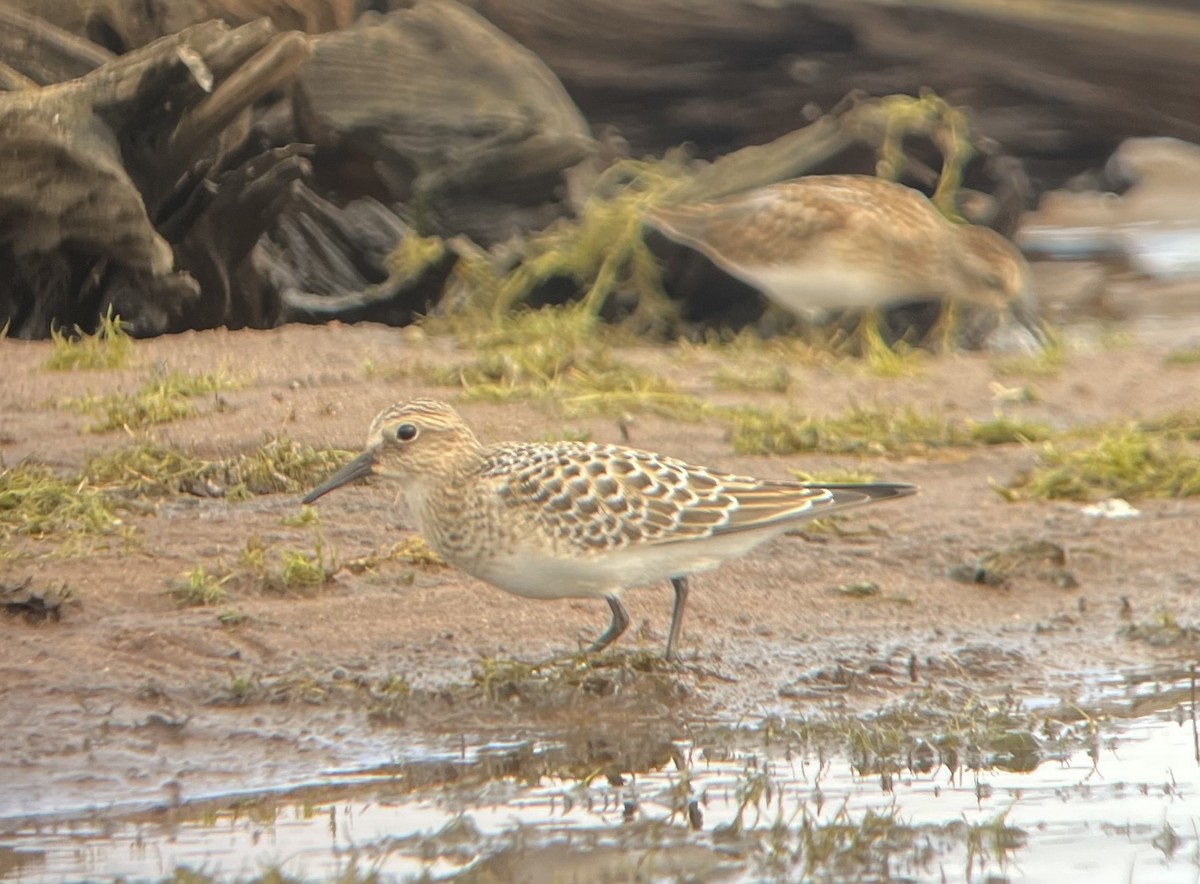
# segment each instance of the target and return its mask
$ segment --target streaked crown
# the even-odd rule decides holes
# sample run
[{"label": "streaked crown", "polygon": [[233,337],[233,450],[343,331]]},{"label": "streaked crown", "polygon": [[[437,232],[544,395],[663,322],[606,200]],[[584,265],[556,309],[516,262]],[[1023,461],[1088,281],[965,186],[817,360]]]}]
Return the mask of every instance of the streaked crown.
[{"label": "streaked crown", "polygon": [[416,399],[394,404],[379,413],[371,424],[367,440],[367,449],[375,451],[378,462],[378,472],[437,472],[459,458],[477,454],[480,448],[477,438],[452,407],[440,401],[429,399]]}]

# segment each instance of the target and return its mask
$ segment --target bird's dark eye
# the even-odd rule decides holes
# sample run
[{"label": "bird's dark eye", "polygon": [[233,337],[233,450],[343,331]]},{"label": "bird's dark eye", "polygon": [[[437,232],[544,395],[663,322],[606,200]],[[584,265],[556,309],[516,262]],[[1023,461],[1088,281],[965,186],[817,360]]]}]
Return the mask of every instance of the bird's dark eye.
[{"label": "bird's dark eye", "polygon": [[411,441],[417,437],[419,431],[416,425],[409,423],[404,423],[397,426],[395,430],[395,436],[398,441],[405,442]]}]

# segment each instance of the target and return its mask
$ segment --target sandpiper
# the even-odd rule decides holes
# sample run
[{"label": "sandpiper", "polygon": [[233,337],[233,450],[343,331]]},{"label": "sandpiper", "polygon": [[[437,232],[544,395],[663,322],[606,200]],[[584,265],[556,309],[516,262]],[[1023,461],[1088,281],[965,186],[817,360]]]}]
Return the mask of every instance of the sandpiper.
[{"label": "sandpiper", "polygon": [[688,589],[687,574],[712,568],[807,520],[854,506],[905,496],[918,490],[909,484],[806,484],[738,476],[696,466],[658,454],[615,445],[572,442],[482,444],[451,406],[435,400],[416,399],[383,409],[370,426],[365,451],[304,498],[305,505],[348,483],[372,474],[396,481],[419,531],[448,563],[503,590],[530,598],[603,598],[611,608],[611,623],[588,650],[601,651],[623,633],[630,620],[619,598],[623,589],[669,579],[676,594],[665,656],[674,659]]},{"label": "sandpiper", "polygon": [[1034,310],[1029,268],[1021,254],[1008,240],[988,228],[948,221],[919,191],[872,176],[827,175],[788,180],[713,201],[662,205],[644,210],[645,221],[670,238],[701,252],[727,273],[756,288],[784,308],[812,321],[830,310],[872,309],[896,302],[937,298],[966,301],[1016,313]]}]

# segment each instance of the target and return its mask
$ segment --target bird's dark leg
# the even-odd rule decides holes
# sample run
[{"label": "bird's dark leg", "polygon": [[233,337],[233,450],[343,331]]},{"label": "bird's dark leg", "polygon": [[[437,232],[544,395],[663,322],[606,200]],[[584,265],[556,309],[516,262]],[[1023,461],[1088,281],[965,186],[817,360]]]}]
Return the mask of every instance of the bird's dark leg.
[{"label": "bird's dark leg", "polygon": [[688,594],[688,582],[686,576],[671,577],[671,582],[675,595],[675,599],[665,654],[665,660],[670,661],[675,660],[675,649],[680,631],[683,613]]},{"label": "bird's dark leg", "polygon": [[603,650],[623,633],[629,624],[628,615],[620,601],[616,596],[610,595],[605,597],[612,612],[612,619],[609,626],[588,649],[587,653],[596,653]]}]

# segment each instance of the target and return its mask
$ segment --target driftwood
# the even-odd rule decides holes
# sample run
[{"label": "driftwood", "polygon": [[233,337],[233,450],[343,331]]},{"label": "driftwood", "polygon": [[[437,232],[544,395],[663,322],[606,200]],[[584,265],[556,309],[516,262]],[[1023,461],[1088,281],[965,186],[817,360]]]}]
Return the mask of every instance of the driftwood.
[{"label": "driftwood", "polygon": [[60,28],[44,19],[0,4],[0,71],[3,75],[3,92],[52,84],[82,76],[113,59],[113,54],[89,41]]},{"label": "driftwood", "polygon": [[320,323],[336,318],[345,322],[372,321],[404,326],[426,312],[438,298],[454,257],[444,250],[411,271],[391,260],[397,246],[412,229],[388,207],[369,197],[360,198],[341,208],[304,190],[291,212],[282,217],[274,232],[259,243],[256,260],[281,294],[284,321]]},{"label": "driftwood", "polygon": [[[479,12],[540,56],[559,77],[594,127],[614,126],[630,144],[632,155],[657,154],[686,141],[696,145],[702,156],[713,157],[739,146],[768,142],[822,115],[854,90],[875,96],[932,89],[952,104],[970,107],[973,129],[1027,162],[1032,175],[1050,187],[1102,160],[1127,136],[1153,134],[1200,140],[1200,13],[1194,5],[1116,0],[1040,0],[1035,4],[988,0],[812,0],[768,5],[751,0],[578,0],[478,0]],[[842,164],[843,171],[869,171]]]},{"label": "driftwood", "polygon": [[[551,202],[562,172],[591,154],[594,148],[587,124],[560,84],[540,60],[467,8],[437,0],[419,0],[413,7],[384,16],[366,15],[352,27],[314,39],[314,57],[297,76],[296,115],[301,138],[339,156],[339,177],[384,200],[421,204],[428,225],[445,233],[466,232],[486,242],[501,239],[521,228],[503,217]],[[561,206],[528,218],[543,225],[562,213]]]},{"label": "driftwood", "polygon": [[[747,0],[475,0],[467,8],[450,0],[411,0],[390,14],[357,16],[360,0],[0,0],[0,274],[0,319],[14,336],[44,336],[53,326],[90,325],[111,305],[141,334],[222,324],[261,326],[333,316],[403,322],[429,307],[446,262],[434,261],[425,273],[398,276],[384,256],[411,232],[468,238],[485,247],[522,240],[578,209],[609,158],[658,156],[686,142],[700,159],[725,158],[696,175],[674,198],[697,199],[805,172],[883,172],[932,187],[941,180],[944,132],[910,118],[908,143],[888,145],[895,117],[846,96],[919,95],[926,86],[969,115],[977,157],[963,169],[967,186],[1006,195],[982,202],[994,225],[1008,233],[1039,193],[1100,164],[1126,135],[1151,133],[1200,140],[1200,14],[1186,5],[1122,0],[908,0],[796,0],[776,5]],[[688,299],[685,315],[744,319],[745,307],[698,295]]]},{"label": "driftwood", "polygon": [[353,21],[362,5],[360,0],[86,0],[4,0],[4,6],[32,15],[76,37],[116,53],[124,53],[197,24],[218,20],[234,27],[266,18],[280,31],[297,30],[314,34],[345,27]]},{"label": "driftwood", "polygon": [[[196,26],[100,66],[80,80],[0,95],[0,130],[7,160],[0,168],[0,267],[13,282],[0,297],[0,312],[10,324],[9,333],[19,337],[45,336],[53,324],[90,324],[112,303],[140,334],[237,321],[240,312],[273,323],[254,309],[228,313],[228,292],[202,286],[204,268],[177,261],[172,242],[186,244],[192,227],[180,222],[179,206],[187,206],[193,218],[211,219],[215,210],[207,204],[238,140],[222,141],[253,101],[288,77],[308,51],[300,35],[278,35],[266,21],[232,30],[217,22]],[[224,264],[228,276],[239,259],[238,249],[217,256],[208,248],[206,258]],[[173,234],[170,242],[156,224]]]},{"label": "driftwood", "polygon": [[[469,10],[447,0],[424,0],[399,13],[367,17],[355,27],[317,38],[277,32],[266,19],[232,29],[216,21],[196,25],[117,58],[29,17],[9,16],[30,45],[74,47],[74,56],[97,66],[80,78],[41,88],[15,66],[11,78],[20,89],[0,96],[0,145],[14,160],[0,168],[0,268],[15,282],[0,295],[0,317],[15,337],[43,337],[55,326],[91,326],[111,306],[137,335],[211,326],[271,326],[281,321],[332,316],[406,321],[429,304],[425,274],[410,280],[390,276],[382,259],[406,231],[397,202],[418,202],[425,226],[447,234],[467,230],[485,242],[543,226],[568,211],[557,195],[562,172],[593,150],[587,125],[557,81],[537,59]],[[376,199],[378,229],[369,236],[352,209],[326,202],[305,183],[316,161],[316,181],[348,200],[357,192]],[[284,101],[262,106],[255,124],[248,112],[266,94],[287,95],[295,85],[298,133]],[[119,4],[89,6],[88,30]],[[301,260],[315,238],[324,269]],[[299,138],[316,144],[317,152],[295,146]],[[430,280],[447,269],[436,261]],[[57,57],[40,49],[32,58]]]}]

